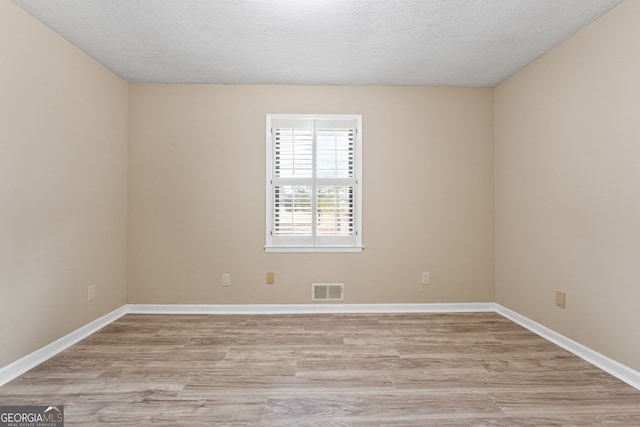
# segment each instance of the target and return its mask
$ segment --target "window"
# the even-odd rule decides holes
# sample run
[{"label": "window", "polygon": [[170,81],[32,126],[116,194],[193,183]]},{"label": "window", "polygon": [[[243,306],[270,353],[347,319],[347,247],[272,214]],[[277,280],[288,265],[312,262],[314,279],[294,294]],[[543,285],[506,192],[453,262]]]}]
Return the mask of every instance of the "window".
[{"label": "window", "polygon": [[267,115],[267,202],[266,251],[325,252],[358,252],[362,250],[361,145],[361,115]]}]

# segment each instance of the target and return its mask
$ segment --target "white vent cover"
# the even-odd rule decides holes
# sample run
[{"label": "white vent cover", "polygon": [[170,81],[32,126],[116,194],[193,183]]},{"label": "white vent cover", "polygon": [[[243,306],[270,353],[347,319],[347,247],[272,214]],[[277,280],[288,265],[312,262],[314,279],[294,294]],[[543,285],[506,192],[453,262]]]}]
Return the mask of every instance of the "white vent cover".
[{"label": "white vent cover", "polygon": [[344,298],[344,283],[312,283],[312,301],[342,301]]}]

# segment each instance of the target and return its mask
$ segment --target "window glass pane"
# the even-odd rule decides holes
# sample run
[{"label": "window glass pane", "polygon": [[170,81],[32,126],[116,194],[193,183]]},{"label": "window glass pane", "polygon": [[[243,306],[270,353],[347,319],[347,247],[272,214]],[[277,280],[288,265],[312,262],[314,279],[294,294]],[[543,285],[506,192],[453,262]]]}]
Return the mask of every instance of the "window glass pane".
[{"label": "window glass pane", "polygon": [[354,187],[350,186],[317,186],[317,236],[354,236]]},{"label": "window glass pane", "polygon": [[279,236],[312,236],[312,186],[304,186],[282,185],[274,187],[274,235]]},{"label": "window glass pane", "polygon": [[350,129],[319,129],[317,132],[317,158],[316,163],[318,178],[350,178],[354,176],[354,131]]},{"label": "window glass pane", "polygon": [[307,178],[312,176],[313,137],[311,129],[288,128],[288,129],[275,129],[274,154],[274,171],[276,177],[291,178],[291,177],[302,178]]}]

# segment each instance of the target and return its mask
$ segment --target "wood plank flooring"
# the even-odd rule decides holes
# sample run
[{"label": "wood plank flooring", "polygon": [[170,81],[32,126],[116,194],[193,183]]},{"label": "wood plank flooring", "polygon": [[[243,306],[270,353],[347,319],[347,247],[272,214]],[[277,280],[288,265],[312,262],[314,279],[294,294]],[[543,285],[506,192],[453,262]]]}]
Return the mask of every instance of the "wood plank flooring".
[{"label": "wood plank flooring", "polygon": [[559,426],[610,425],[640,426],[640,392],[495,313],[452,314],[324,315],[127,315],[22,376],[0,388],[0,405],[64,404],[66,426],[210,425],[233,426]]}]

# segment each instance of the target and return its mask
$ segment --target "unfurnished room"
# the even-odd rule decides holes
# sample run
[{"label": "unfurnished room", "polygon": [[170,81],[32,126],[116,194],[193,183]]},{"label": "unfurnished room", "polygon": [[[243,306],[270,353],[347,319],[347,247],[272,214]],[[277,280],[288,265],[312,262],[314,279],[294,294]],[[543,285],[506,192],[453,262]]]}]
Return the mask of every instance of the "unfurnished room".
[{"label": "unfurnished room", "polygon": [[640,0],[0,0],[0,426],[392,426],[639,426],[640,415]]}]

